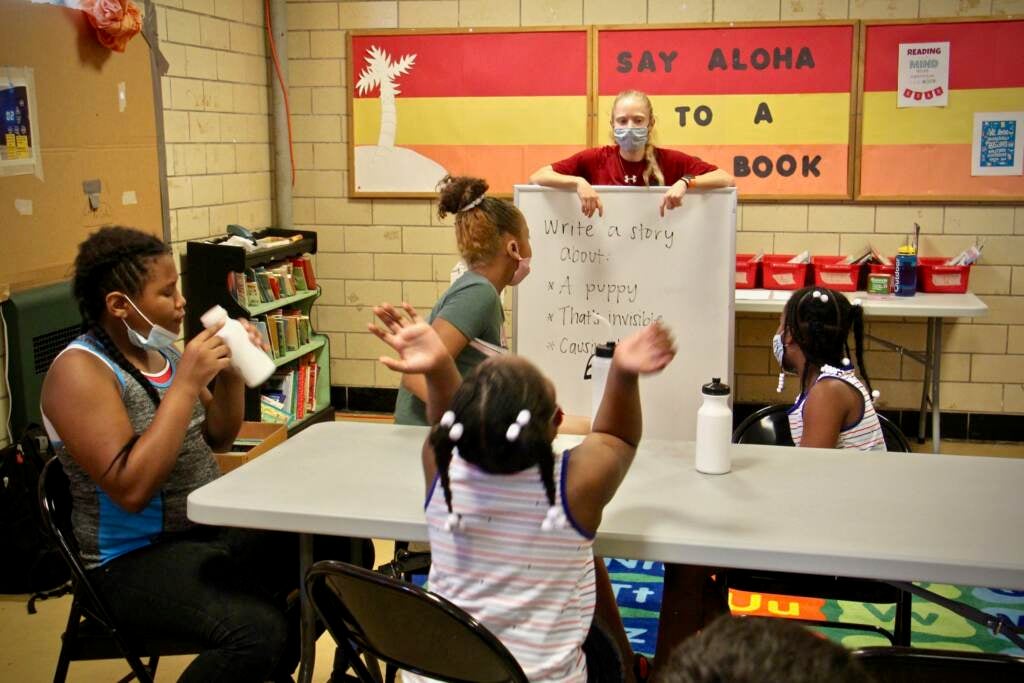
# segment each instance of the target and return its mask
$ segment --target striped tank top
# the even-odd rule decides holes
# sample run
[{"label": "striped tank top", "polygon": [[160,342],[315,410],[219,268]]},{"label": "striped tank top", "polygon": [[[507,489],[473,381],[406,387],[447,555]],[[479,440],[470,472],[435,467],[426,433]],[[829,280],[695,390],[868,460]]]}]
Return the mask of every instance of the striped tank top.
[{"label": "striped tank top", "polygon": [[[868,451],[886,451],[883,432],[868,391],[856,376],[852,368],[840,369],[825,364],[813,384],[826,380],[836,380],[845,382],[858,390],[863,400],[861,418],[851,424],[842,427],[835,448]],[[788,419],[794,444],[800,447],[804,425],[803,408],[809,390],[800,394],[795,404],[788,412]]]},{"label": "striped tank top", "polygon": [[[152,543],[163,533],[181,532],[193,526],[186,516],[187,496],[195,489],[215,479],[220,474],[215,459],[203,435],[205,409],[200,401],[196,401],[178,458],[168,478],[160,489],[141,511],[133,514],[121,508],[101,489],[70,455],[49,420],[43,414],[43,421],[56,452],[70,481],[72,503],[71,522],[83,562],[87,569],[95,568],[119,556]],[[144,433],[154,418],[156,409],[142,385],[109,357],[99,341],[89,334],[83,334],[70,343],[58,356],[72,349],[88,352],[103,361],[114,374],[120,386],[122,400],[133,428],[137,434]],[[162,397],[171,386],[179,356],[174,348],[161,351],[168,363],[162,373],[146,376]]]},{"label": "striped tank top", "polygon": [[[567,521],[565,528],[541,530],[549,505],[537,466],[514,474],[489,474],[453,454],[449,469],[453,511],[462,516],[461,527],[451,532],[444,530],[448,512],[439,478],[435,481],[426,502],[426,514],[432,557],[428,587],[478,619],[512,652],[531,682],[586,682],[587,672],[582,646],[593,621],[595,601],[593,538],[578,527],[565,503],[565,477],[570,455],[569,450],[555,460],[556,503],[564,511]],[[402,673],[405,681],[421,681],[426,679]]]}]

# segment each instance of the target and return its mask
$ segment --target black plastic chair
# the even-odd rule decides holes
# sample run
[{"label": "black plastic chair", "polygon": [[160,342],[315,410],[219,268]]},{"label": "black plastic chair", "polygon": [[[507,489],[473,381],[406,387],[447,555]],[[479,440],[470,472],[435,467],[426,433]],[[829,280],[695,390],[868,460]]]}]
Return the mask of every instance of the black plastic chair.
[{"label": "black plastic chair", "polygon": [[1007,681],[1024,681],[1024,660],[1009,655],[930,649],[891,647],[873,647],[856,650],[851,654],[878,683],[991,683]]},{"label": "black plastic chair", "polygon": [[[527,683],[527,678],[516,660],[503,644],[480,623],[449,601],[416,586],[342,562],[320,561],[310,567],[305,579],[305,592],[361,683],[379,683],[380,678],[375,659],[416,674],[455,683]],[[366,654],[372,657],[369,668],[359,657]]]},{"label": "black plastic chair", "polygon": [[[202,649],[198,644],[166,639],[155,639],[135,634],[126,634],[113,620],[103,598],[90,581],[81,562],[71,525],[71,499],[68,479],[59,460],[55,456],[46,463],[39,478],[38,497],[44,526],[70,568],[73,588],[73,598],[54,677],[55,683],[62,683],[66,678],[70,662],[75,661],[125,658],[131,668],[131,673],[120,679],[119,683],[137,678],[144,683],[153,681],[160,656],[196,654]],[[143,664],[142,658],[148,656],[149,664]]]},{"label": "black plastic chair", "polygon": [[[733,433],[733,442],[739,444],[752,444],[786,446],[794,446],[786,412],[792,407],[788,405],[770,405],[756,411],[743,420]],[[911,452],[909,441],[896,424],[882,414],[877,414],[885,441],[887,452]]]},{"label": "black plastic chair", "polygon": [[[874,632],[885,637],[895,645],[910,645],[912,603],[910,594],[879,581],[831,576],[752,570],[730,570],[722,574],[727,587],[748,592],[766,593],[876,604],[893,604],[897,607],[893,631],[867,624],[797,619],[791,620],[813,626],[822,626]],[[772,405],[759,410],[744,419],[733,433],[733,443],[787,446],[794,446],[787,417],[789,405]],[[886,441],[887,450],[898,452],[910,452],[909,442],[896,425],[882,415],[878,415]]]}]

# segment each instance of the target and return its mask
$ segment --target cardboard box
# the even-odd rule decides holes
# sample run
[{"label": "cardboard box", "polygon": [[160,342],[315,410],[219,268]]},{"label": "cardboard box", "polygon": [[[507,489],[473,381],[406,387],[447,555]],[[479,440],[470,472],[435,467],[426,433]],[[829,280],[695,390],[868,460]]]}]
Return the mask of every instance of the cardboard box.
[{"label": "cardboard box", "polygon": [[[256,422],[243,422],[233,450],[226,453],[214,453],[222,473],[226,473],[263,454],[286,440],[287,436],[287,430],[285,425],[279,424]],[[254,440],[256,444],[250,446]]]}]

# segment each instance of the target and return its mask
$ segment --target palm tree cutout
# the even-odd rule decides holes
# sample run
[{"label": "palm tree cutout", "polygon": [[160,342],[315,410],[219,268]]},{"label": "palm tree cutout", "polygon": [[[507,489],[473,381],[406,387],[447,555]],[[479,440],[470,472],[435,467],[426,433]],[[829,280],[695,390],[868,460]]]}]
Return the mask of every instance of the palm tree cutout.
[{"label": "palm tree cutout", "polygon": [[400,92],[395,80],[398,76],[408,73],[416,59],[416,54],[407,54],[397,61],[392,61],[390,55],[377,46],[370,46],[366,60],[367,64],[360,73],[356,88],[360,95],[380,86],[381,116],[378,146],[393,147],[397,125],[397,115],[395,98]]},{"label": "palm tree cutout", "polygon": [[375,88],[379,88],[380,111],[380,123],[377,146],[361,145],[355,147],[355,188],[360,191],[417,191],[432,192],[440,178],[447,174],[445,169],[433,160],[411,149],[395,146],[398,120],[396,97],[401,93],[395,79],[410,72],[415,62],[417,54],[407,54],[396,61],[382,48],[370,45],[364,58],[367,65],[360,71],[355,87],[360,96],[370,92]]}]

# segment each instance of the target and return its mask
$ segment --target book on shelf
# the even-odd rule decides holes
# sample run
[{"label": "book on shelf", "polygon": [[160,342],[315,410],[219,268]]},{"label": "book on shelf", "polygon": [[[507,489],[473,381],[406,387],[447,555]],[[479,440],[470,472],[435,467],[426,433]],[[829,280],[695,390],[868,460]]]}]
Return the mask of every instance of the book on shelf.
[{"label": "book on shelf", "polygon": [[274,422],[288,422],[302,420],[317,409],[316,392],[316,385],[319,375],[319,368],[315,354],[310,353],[305,355],[295,364],[277,370],[268,380],[261,389],[261,414],[263,421]]},{"label": "book on shelf", "polygon": [[277,358],[295,351],[313,340],[312,328],[309,317],[296,310],[286,309],[277,312],[267,314],[264,318],[272,357]]},{"label": "book on shelf", "polygon": [[252,307],[293,296],[301,292],[317,290],[316,280],[310,255],[287,260],[274,262],[240,272],[229,273],[227,285],[229,291],[237,302],[247,307]]}]

